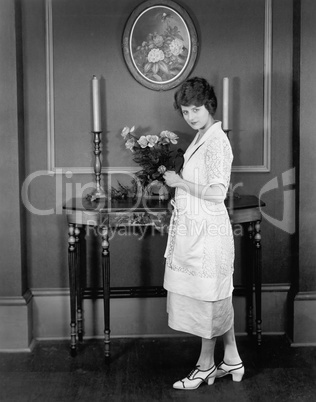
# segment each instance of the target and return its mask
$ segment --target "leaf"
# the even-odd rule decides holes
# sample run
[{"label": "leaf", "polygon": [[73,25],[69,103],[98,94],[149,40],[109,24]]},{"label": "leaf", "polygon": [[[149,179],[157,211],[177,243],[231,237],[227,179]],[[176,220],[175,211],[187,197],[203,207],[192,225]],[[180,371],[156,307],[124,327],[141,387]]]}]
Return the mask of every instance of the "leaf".
[{"label": "leaf", "polygon": [[181,34],[177,33],[175,35],[176,39],[177,38],[184,42],[184,39]]},{"label": "leaf", "polygon": [[168,67],[164,61],[160,61],[158,62],[160,70],[164,73],[168,74],[169,72],[169,71]]},{"label": "leaf", "polygon": [[153,77],[158,81],[162,81],[162,78],[157,74],[153,74]]},{"label": "leaf", "polygon": [[176,70],[177,69],[181,70],[183,68],[183,64],[177,63],[173,63],[172,70]]},{"label": "leaf", "polygon": [[144,67],[144,72],[146,73],[151,69],[152,65],[152,63],[148,62]]},{"label": "leaf", "polygon": [[157,74],[157,73],[159,69],[159,67],[158,63],[154,63],[152,67],[152,72],[153,70],[154,75]]}]

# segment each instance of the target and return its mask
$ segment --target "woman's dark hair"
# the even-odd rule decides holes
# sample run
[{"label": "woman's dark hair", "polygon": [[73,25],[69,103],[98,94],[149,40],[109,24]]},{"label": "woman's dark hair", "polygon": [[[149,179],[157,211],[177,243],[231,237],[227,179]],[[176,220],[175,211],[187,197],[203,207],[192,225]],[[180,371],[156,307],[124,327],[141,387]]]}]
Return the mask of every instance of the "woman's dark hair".
[{"label": "woman's dark hair", "polygon": [[182,114],[181,106],[188,106],[193,105],[199,107],[203,105],[209,112],[212,116],[215,114],[217,107],[217,99],[215,94],[214,89],[204,78],[195,77],[189,79],[184,82],[174,96],[174,108]]}]

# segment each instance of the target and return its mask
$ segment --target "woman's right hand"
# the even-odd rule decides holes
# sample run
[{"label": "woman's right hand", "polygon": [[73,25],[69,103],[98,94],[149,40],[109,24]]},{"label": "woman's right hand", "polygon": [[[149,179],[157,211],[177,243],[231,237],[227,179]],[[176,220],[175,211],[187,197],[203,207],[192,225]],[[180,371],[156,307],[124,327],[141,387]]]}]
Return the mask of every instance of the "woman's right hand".
[{"label": "woman's right hand", "polygon": [[178,187],[182,184],[183,180],[175,171],[171,171],[169,170],[164,173],[163,177],[166,183],[169,187]]}]

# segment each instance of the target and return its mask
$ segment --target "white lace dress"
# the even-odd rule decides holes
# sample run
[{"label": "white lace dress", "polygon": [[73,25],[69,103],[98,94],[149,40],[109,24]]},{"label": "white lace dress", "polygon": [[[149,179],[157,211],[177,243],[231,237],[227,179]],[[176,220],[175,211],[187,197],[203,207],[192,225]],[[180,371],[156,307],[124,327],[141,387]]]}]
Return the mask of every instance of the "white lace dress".
[{"label": "white lace dress", "polygon": [[[234,258],[234,242],[231,224],[224,202],[216,203],[208,201],[192,196],[184,190],[177,188],[173,204],[174,208],[171,220],[167,246],[165,254],[166,261],[164,281],[164,288],[168,291],[167,308],[169,319],[169,326],[174,329],[191,333],[206,338],[210,338],[221,335],[230,329],[233,323],[233,311],[232,302]],[[215,122],[204,135],[200,141],[196,143],[197,135],[184,155],[185,160],[182,172],[182,176],[185,180],[203,185],[222,184],[227,192],[230,181],[231,166],[233,157],[230,144],[225,133],[221,130],[221,122]]]}]

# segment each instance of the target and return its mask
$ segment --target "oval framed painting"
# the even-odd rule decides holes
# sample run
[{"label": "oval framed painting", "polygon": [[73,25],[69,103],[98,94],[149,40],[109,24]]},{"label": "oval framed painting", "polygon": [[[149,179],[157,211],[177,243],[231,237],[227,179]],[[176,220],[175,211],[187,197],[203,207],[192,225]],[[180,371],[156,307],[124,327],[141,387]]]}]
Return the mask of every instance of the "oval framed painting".
[{"label": "oval framed painting", "polygon": [[123,53],[125,61],[130,72],[136,80],[144,86],[153,90],[168,90],[177,86],[183,82],[188,76],[192,70],[196,60],[198,51],[198,40],[196,30],[192,20],[189,15],[183,8],[173,1],[169,0],[148,0],[136,7],[128,19],[123,32]]}]

